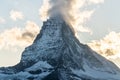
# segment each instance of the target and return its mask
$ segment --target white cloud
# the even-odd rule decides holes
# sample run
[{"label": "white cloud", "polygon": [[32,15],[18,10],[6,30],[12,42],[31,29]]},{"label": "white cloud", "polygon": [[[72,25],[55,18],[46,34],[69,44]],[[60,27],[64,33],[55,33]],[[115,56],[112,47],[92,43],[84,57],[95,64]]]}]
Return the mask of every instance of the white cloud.
[{"label": "white cloud", "polygon": [[35,38],[36,36],[39,32],[39,26],[35,23],[31,21],[28,21],[26,24],[25,28],[21,28],[15,27],[11,29],[6,30],[0,33],[0,49],[5,48],[9,48],[10,46],[14,46],[25,47],[31,44]]},{"label": "white cloud", "polygon": [[90,43],[87,44],[94,50],[104,56],[107,56],[107,58],[115,58],[120,57],[120,33],[112,32],[111,32],[102,39],[98,41],[98,40],[93,41]]},{"label": "white cloud", "polygon": [[4,18],[0,17],[0,24],[2,24],[6,22],[6,20]]},{"label": "white cloud", "polygon": [[10,14],[10,18],[15,21],[17,21],[19,18],[20,20],[24,19],[24,16],[22,12],[14,10],[11,10]]}]

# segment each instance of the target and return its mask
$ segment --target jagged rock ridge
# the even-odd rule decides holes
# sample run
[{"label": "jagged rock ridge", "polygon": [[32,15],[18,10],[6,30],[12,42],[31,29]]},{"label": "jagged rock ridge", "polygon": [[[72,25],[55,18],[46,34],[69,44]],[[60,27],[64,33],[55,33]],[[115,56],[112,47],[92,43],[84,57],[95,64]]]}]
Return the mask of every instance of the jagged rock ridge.
[{"label": "jagged rock ridge", "polygon": [[74,31],[63,19],[59,19],[56,17],[52,18],[50,18],[50,19],[43,23],[43,26],[40,32],[31,46],[27,47],[24,51],[22,55],[20,63],[12,67],[5,68],[1,68],[0,71],[0,78],[3,80],[11,79],[12,80],[120,80],[119,74],[120,76],[120,70],[112,63],[101,56],[99,55],[88,47],[87,45],[82,44],[78,41],[74,35]]}]

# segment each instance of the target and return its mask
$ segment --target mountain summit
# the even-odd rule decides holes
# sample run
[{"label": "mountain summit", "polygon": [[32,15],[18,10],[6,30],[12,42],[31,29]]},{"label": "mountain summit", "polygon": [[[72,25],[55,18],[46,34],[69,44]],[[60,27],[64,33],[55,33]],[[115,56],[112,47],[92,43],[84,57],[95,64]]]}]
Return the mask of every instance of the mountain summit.
[{"label": "mountain summit", "polygon": [[2,68],[0,68],[0,80],[120,80],[120,71],[118,67],[117,67],[111,62],[106,59],[95,52],[90,48],[88,46],[81,43],[79,41],[75,36],[74,31],[64,20],[57,17],[53,17],[44,22],[42,28],[40,32],[37,36],[32,45],[28,47],[23,51],[20,63],[12,67]]}]

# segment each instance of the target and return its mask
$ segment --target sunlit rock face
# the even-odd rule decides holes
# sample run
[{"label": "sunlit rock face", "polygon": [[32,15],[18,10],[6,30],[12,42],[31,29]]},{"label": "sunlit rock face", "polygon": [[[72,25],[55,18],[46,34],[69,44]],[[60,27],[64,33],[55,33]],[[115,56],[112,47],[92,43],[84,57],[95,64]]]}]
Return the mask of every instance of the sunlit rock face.
[{"label": "sunlit rock face", "polygon": [[26,48],[22,54],[21,61],[16,65],[12,67],[2,68],[0,68],[0,79],[3,80],[48,80],[120,80],[120,70],[112,63],[101,56],[99,55],[91,49],[88,46],[81,43],[77,40],[74,34],[74,30],[61,18],[57,17],[53,17],[55,18],[50,18],[50,19],[43,23],[43,26],[40,32],[37,36],[32,45]]}]

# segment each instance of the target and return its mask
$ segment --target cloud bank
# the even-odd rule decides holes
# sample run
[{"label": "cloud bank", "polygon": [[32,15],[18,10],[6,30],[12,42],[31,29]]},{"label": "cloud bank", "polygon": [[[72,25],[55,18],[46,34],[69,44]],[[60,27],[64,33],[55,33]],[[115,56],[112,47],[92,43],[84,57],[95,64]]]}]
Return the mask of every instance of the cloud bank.
[{"label": "cloud bank", "polygon": [[10,29],[8,29],[2,32],[0,32],[0,56],[1,54],[0,59],[1,59],[0,62],[0,66],[9,66],[17,64],[20,60],[22,51],[23,51],[25,47],[31,45],[35,38],[39,32],[40,31],[39,27],[35,22],[31,21],[27,21],[25,26],[24,28],[18,27],[14,27]]},{"label": "cloud bank", "polygon": [[40,9],[40,16],[42,20],[45,20],[51,17],[60,15],[61,16],[62,16],[67,23],[73,26],[76,31],[87,32],[91,32],[91,30],[90,29],[83,26],[85,23],[85,22],[89,20],[92,14],[94,13],[94,9],[88,9],[88,7],[91,7],[89,6],[99,4],[104,2],[104,0],[45,0],[43,1],[43,5]]},{"label": "cloud bank", "polygon": [[39,30],[40,30],[38,25],[35,23],[31,21],[27,21],[25,28],[21,28],[15,27],[11,29],[6,30],[0,33],[0,49],[7,47],[9,48],[11,46],[15,46],[24,47],[30,45],[32,43],[36,36],[39,32]]},{"label": "cloud bank", "polygon": [[93,42],[87,44],[94,50],[104,56],[108,58],[118,58],[119,57],[120,59],[120,33],[112,32],[110,32],[110,33],[103,38],[104,39],[92,41]]}]

